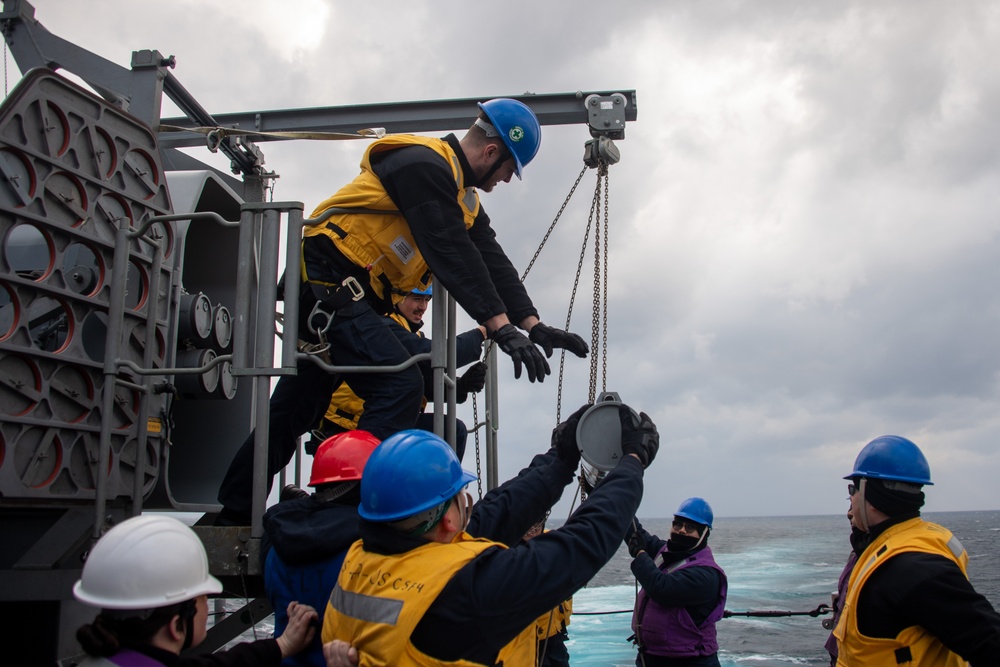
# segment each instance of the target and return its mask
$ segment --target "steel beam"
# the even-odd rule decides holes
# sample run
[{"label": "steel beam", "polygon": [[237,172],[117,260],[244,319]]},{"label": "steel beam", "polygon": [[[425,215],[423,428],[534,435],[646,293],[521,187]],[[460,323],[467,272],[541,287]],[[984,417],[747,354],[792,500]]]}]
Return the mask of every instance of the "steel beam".
[{"label": "steel beam", "polygon": [[[491,97],[455,99],[259,111],[227,113],[213,116],[219,127],[234,128],[257,132],[301,131],[354,133],[363,128],[380,127],[391,133],[450,131],[467,129],[475,118],[477,103]],[[606,97],[619,93],[626,97],[625,120],[633,121],[637,118],[636,90],[516,95],[510,97],[520,100],[533,110],[542,125],[588,124],[589,113],[583,102],[591,95]],[[183,132],[160,133],[160,146],[166,148],[205,146],[206,139],[202,134]],[[163,118],[160,124],[181,127],[195,127],[188,118]],[[282,139],[254,136],[252,141],[259,142]]]}]

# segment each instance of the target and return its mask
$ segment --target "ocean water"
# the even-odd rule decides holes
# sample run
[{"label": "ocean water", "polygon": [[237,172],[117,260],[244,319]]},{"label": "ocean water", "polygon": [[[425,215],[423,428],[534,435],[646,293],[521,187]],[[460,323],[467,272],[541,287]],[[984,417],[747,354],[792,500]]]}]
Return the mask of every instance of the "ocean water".
[{"label": "ocean water", "polygon": [[[845,515],[833,516],[737,518],[717,518],[710,543],[718,561],[729,577],[728,611],[760,610],[809,611],[829,602],[849,552],[849,525]],[[628,566],[631,561],[624,546],[591,583],[574,597],[574,615],[569,628],[571,664],[575,667],[609,667],[634,665],[635,651],[629,642],[631,614],[636,588]],[[723,666],[782,667],[789,665],[828,666],[829,658],[823,647],[829,632],[820,625],[825,615],[770,618],[731,617],[719,621],[720,660]],[[924,517],[947,527],[962,541],[970,555],[969,574],[974,587],[1000,610],[1000,511],[928,513]],[[643,520],[644,528],[663,537],[669,532],[669,519]],[[583,615],[578,612],[603,612],[598,615]]]}]

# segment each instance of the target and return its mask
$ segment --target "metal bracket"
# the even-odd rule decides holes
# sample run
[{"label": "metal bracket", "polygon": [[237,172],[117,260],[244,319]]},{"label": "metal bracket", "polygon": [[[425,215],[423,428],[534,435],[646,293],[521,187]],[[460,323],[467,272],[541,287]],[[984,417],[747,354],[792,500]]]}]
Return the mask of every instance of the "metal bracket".
[{"label": "metal bracket", "polygon": [[608,96],[604,96],[593,94],[587,97],[584,103],[588,113],[588,120],[590,128],[590,132],[593,137],[606,137],[610,139],[624,139],[625,133],[627,99],[623,93],[615,93]]}]

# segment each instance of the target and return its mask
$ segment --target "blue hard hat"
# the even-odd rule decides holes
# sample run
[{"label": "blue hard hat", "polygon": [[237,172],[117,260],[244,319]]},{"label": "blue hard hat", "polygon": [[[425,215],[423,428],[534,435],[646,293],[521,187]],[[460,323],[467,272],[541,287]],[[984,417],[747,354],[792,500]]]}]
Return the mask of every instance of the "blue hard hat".
[{"label": "blue hard hat", "polygon": [[528,106],[517,100],[506,98],[497,98],[478,105],[484,112],[514,158],[516,165],[515,173],[520,180],[522,169],[536,156],[541,140],[541,128],[538,120],[534,113]]},{"label": "blue hard hat", "polygon": [[416,288],[412,289],[410,293],[413,294],[427,296],[432,296],[433,288],[433,284],[428,284],[425,289]]},{"label": "blue hard hat", "polygon": [[681,503],[674,515],[693,521],[711,528],[713,523],[714,515],[711,507],[704,499],[697,497],[693,497],[685,500]]},{"label": "blue hard hat", "polygon": [[901,436],[885,435],[872,440],[860,452],[856,459],[853,472],[843,479],[862,478],[893,480],[924,485],[931,485],[929,465],[925,457],[915,443]]},{"label": "blue hard hat", "polygon": [[437,506],[452,498],[477,477],[463,469],[456,454],[444,440],[431,432],[419,429],[400,431],[384,440],[369,457],[362,475],[360,489],[361,501],[358,512],[363,519],[378,522],[391,522],[406,518]]}]

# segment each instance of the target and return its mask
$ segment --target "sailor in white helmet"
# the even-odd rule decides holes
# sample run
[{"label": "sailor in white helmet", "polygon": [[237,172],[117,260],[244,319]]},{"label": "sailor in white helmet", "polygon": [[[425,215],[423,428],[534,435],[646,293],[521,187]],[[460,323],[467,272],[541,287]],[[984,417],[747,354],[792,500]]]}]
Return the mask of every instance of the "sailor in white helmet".
[{"label": "sailor in white helmet", "polygon": [[198,536],[180,521],[167,516],[145,515],[126,520],[111,529],[95,544],[73,589],[74,596],[82,602],[102,609],[93,622],[78,628],[77,639],[89,657],[79,667],[226,667],[238,665],[249,667],[277,667],[285,657],[295,654],[307,646],[315,633],[316,611],[311,607],[293,602],[288,607],[289,623],[281,637],[240,644],[227,651],[181,658],[181,652],[202,642],[207,633],[208,595],[222,592],[222,584],[210,574],[205,550]]}]

